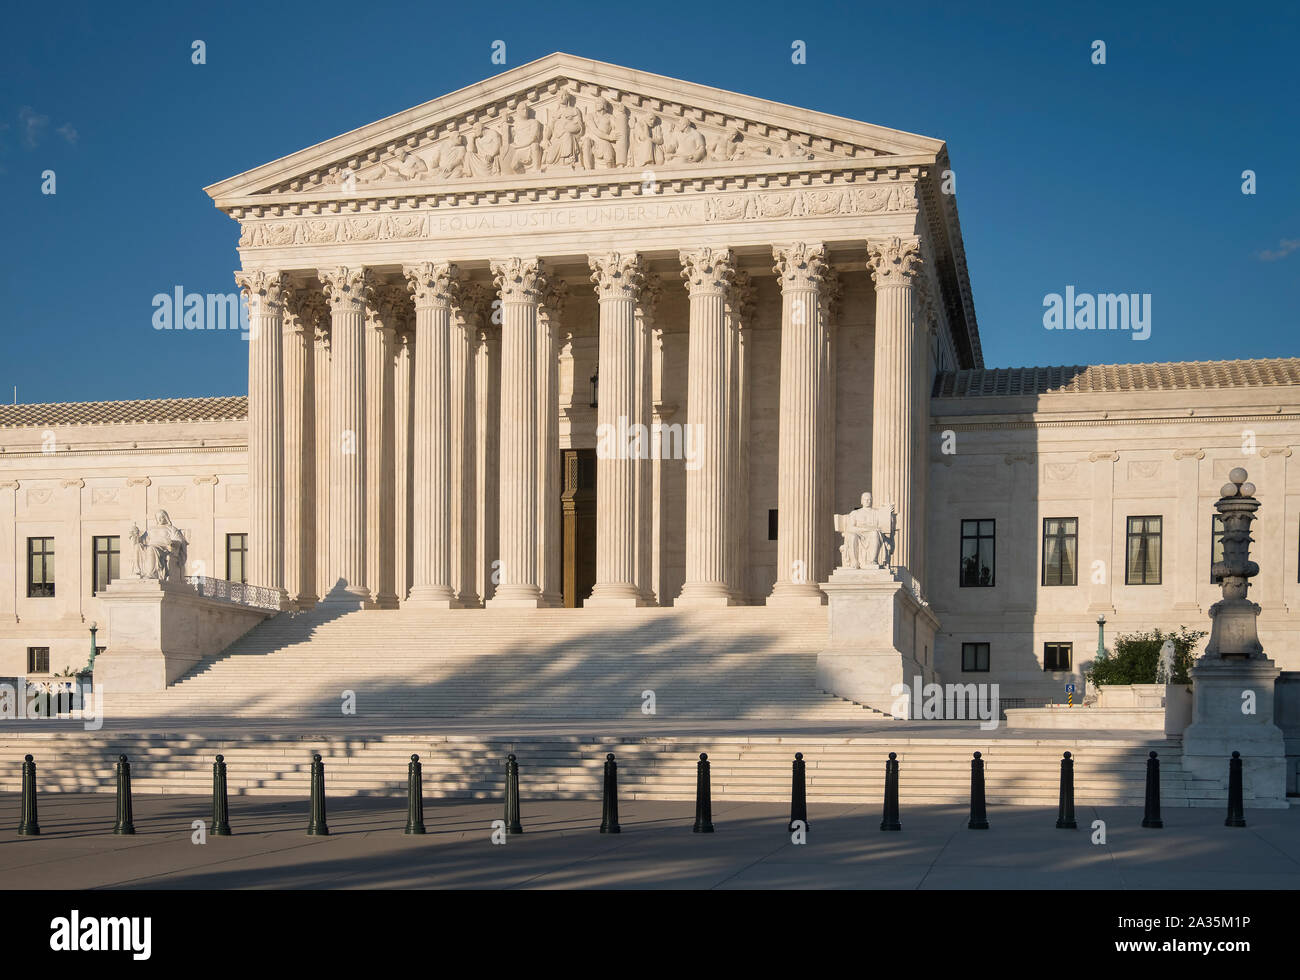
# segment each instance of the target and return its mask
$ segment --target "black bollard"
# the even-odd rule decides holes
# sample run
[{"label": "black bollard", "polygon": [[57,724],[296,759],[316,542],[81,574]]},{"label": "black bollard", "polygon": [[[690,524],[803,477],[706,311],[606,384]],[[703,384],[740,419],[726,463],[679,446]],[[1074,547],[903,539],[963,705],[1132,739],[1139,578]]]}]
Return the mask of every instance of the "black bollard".
[{"label": "black bollard", "polygon": [[790,822],[787,830],[792,833],[796,829],[794,825],[796,821],[801,821],[805,833],[809,830],[806,799],[806,768],[802,753],[796,753],[792,766],[792,790]]},{"label": "black bollard", "polygon": [[422,768],[418,754],[412,754],[408,769],[408,819],[404,833],[410,835],[421,835],[426,834],[426,830],[423,817]]},{"label": "black bollard", "polygon": [[696,814],[693,832],[698,833],[711,833],[715,831],[711,818],[711,793],[710,764],[706,753],[701,753],[697,767],[697,785]]},{"label": "black bollard", "polygon": [[311,768],[311,810],[307,835],[312,836],[328,836],[330,832],[327,824],[326,811],[324,769],[322,758],[319,754],[313,754]]},{"label": "black bollard", "polygon": [[901,824],[899,820],[899,766],[896,753],[891,752],[885,767],[885,790],[882,820],[880,827],[881,831],[901,831]]},{"label": "black bollard", "polygon": [[608,833],[621,833],[618,816],[617,777],[617,770],[614,753],[608,753],[604,765],[604,776],[602,818],[599,832],[603,834]]},{"label": "black bollard", "polygon": [[1065,751],[1060,766],[1060,786],[1057,824],[1056,829],[1077,829],[1074,801],[1074,763],[1070,752]]},{"label": "black bollard", "polygon": [[212,836],[231,836],[232,832],[228,820],[227,779],[227,770],[223,755],[218,754],[213,765],[212,823]]},{"label": "black bollard", "polygon": [[125,754],[119,756],[116,768],[117,778],[117,806],[116,821],[113,831],[114,835],[135,835],[135,829],[133,823],[130,778],[130,765]]},{"label": "black bollard", "polygon": [[36,771],[33,755],[27,754],[23,764],[22,775],[21,817],[18,832],[19,836],[40,836],[40,829],[37,817],[37,794],[35,777]]},{"label": "black bollard", "polygon": [[509,754],[507,758],[506,772],[505,821],[507,834],[522,834],[523,830],[520,819],[519,772],[515,754]]},{"label": "black bollard", "polygon": [[1233,827],[1245,827],[1243,792],[1243,761],[1238,751],[1234,751],[1230,760],[1229,771],[1228,798],[1228,811],[1224,826]]},{"label": "black bollard", "polygon": [[971,763],[971,778],[970,817],[968,823],[968,829],[989,829],[986,810],[984,763],[980,752],[976,750]]},{"label": "black bollard", "polygon": [[1164,827],[1160,814],[1160,784],[1159,763],[1156,751],[1151,751],[1147,762],[1145,802],[1144,815],[1141,825],[1144,828],[1158,829]]}]

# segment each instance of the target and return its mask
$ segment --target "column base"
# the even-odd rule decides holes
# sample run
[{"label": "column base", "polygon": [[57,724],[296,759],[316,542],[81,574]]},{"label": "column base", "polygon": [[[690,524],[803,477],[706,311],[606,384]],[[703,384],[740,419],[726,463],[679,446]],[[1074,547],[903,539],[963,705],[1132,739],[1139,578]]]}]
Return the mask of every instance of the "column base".
[{"label": "column base", "polygon": [[398,609],[400,605],[399,599],[395,593],[389,593],[387,594],[381,594],[375,602],[373,607],[380,609]]},{"label": "column base", "polygon": [[368,589],[362,586],[350,587],[340,584],[320,599],[317,606],[364,608],[374,608],[374,603]]},{"label": "column base", "polygon": [[542,595],[538,586],[534,584],[499,584],[493,597],[484,604],[489,608],[543,608],[544,604]]},{"label": "column base", "polygon": [[765,604],[769,606],[817,606],[826,604],[826,597],[816,585],[810,584],[799,584],[787,582],[777,582],[774,586],[772,593],[765,599]]},{"label": "column base", "polygon": [[452,590],[446,586],[417,586],[412,588],[406,600],[401,604],[403,608],[450,609],[461,608]]},{"label": "column base", "polygon": [[593,588],[592,594],[584,600],[584,608],[593,607],[616,607],[633,608],[645,605],[644,599],[635,586],[629,584],[605,583],[597,583]]},{"label": "column base", "polygon": [[551,592],[549,593],[543,593],[541,605],[544,608],[564,608],[564,602],[562,594]]},{"label": "column base", "polygon": [[691,583],[687,582],[683,587],[682,591],[673,603],[674,607],[728,607],[740,604],[724,583]]}]

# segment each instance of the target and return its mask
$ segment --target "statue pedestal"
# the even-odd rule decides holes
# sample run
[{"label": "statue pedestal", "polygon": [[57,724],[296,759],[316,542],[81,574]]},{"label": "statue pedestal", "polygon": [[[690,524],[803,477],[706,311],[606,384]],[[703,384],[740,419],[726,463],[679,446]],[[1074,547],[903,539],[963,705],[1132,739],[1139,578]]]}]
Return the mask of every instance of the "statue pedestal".
[{"label": "statue pedestal", "polygon": [[889,714],[898,697],[892,690],[897,684],[913,685],[919,675],[925,683],[933,680],[934,638],[940,623],[929,607],[917,598],[911,575],[905,568],[837,569],[821,587],[829,601],[830,645],[817,655],[817,683],[821,689]]},{"label": "statue pedestal", "polygon": [[95,659],[95,681],[109,692],[161,691],[193,667],[204,657],[219,652],[258,624],[276,614],[274,610],[242,605],[228,600],[202,597],[194,587],[182,581],[166,582],[150,579],[117,579],[100,594],[108,614],[108,649]]},{"label": "statue pedestal", "polygon": [[[1273,660],[1262,657],[1224,659],[1207,653],[1189,670],[1193,683],[1193,720],[1183,733],[1183,770],[1197,778],[1218,781],[1226,795],[1231,752],[1239,751],[1243,759],[1243,797],[1246,805],[1261,808],[1287,808],[1285,740],[1281,731],[1274,723],[1274,686],[1279,672]],[[1253,714],[1243,714],[1244,692],[1254,693]]]}]

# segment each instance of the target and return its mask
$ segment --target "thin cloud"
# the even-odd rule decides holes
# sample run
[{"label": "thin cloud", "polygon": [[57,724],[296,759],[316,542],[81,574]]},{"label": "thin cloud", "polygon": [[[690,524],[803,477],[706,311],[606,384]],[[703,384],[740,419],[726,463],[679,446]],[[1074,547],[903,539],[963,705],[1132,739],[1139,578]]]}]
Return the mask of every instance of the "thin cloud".
[{"label": "thin cloud", "polygon": [[1300,248],[1300,239],[1282,239],[1279,244],[1278,248],[1274,250],[1263,250],[1257,253],[1259,259],[1263,261],[1276,261],[1281,259]]},{"label": "thin cloud", "polygon": [[70,145],[75,145],[78,139],[78,134],[75,128],[70,123],[66,123],[55,131]]},{"label": "thin cloud", "polygon": [[38,113],[29,106],[23,106],[19,111],[19,119],[21,126],[20,138],[23,146],[28,149],[34,149],[39,143],[43,133],[49,124],[49,117]]}]

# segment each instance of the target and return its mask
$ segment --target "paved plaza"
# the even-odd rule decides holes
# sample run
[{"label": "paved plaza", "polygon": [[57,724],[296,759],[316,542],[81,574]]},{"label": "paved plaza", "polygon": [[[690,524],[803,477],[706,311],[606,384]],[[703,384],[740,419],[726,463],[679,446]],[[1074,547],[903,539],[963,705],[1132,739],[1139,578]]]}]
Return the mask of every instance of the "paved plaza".
[{"label": "paved plaza", "polygon": [[[1300,889],[1300,809],[1247,811],[1247,828],[1226,829],[1218,809],[1167,809],[1162,830],[1143,830],[1140,807],[1080,807],[1077,831],[1055,830],[1055,809],[1039,807],[991,807],[989,831],[968,831],[963,807],[902,807],[900,833],[880,833],[878,806],[833,805],[811,808],[808,843],[795,846],[785,828],[788,808],[773,803],[714,804],[715,834],[692,834],[693,801],[625,801],[620,809],[621,835],[599,835],[599,802],[522,800],[524,834],[493,845],[491,824],[503,815],[496,801],[428,801],[425,808],[426,836],[406,836],[404,798],[343,798],[328,800],[329,837],[307,837],[307,798],[237,797],[230,800],[230,820],[236,836],[192,843],[193,821],[211,816],[207,797],[135,795],[135,837],[112,836],[116,799],[110,794],[48,794],[40,797],[40,838],[18,838],[19,797],[3,793],[0,801],[0,886],[7,889],[130,888],[191,889],[260,888],[712,888],[1025,889]],[[1106,844],[1091,843],[1095,820],[1105,821]]]}]

